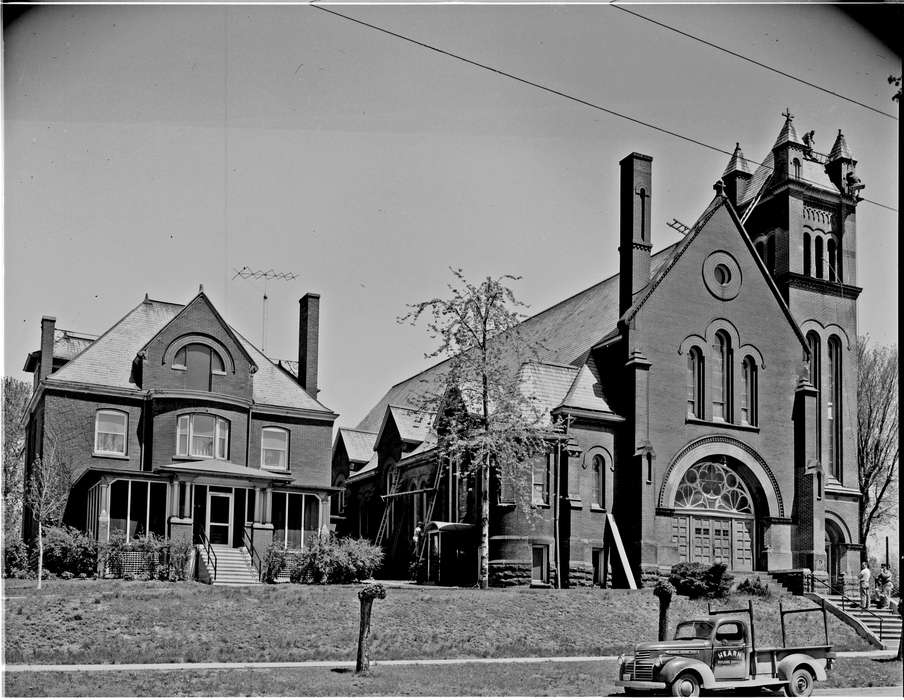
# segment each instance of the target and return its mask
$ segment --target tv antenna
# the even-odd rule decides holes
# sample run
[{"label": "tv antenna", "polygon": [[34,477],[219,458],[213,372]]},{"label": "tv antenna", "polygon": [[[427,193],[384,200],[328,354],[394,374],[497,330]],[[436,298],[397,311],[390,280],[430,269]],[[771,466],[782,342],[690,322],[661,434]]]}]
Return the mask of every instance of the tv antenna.
[{"label": "tv antenna", "polygon": [[240,269],[234,269],[234,274],[232,280],[238,278],[256,280],[263,280],[264,286],[264,290],[262,300],[262,317],[261,340],[260,348],[263,353],[265,344],[267,320],[267,308],[269,285],[271,281],[290,281],[296,279],[298,275],[292,272],[278,272],[271,268],[267,270],[252,270],[248,266],[244,266]]}]

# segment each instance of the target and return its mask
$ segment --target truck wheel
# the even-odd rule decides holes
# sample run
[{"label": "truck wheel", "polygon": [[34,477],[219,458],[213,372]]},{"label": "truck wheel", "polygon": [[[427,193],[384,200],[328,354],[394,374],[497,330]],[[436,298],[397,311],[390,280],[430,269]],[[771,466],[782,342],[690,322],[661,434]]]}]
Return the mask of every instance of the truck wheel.
[{"label": "truck wheel", "polygon": [[686,672],[679,675],[672,683],[670,687],[671,695],[679,697],[695,697],[700,695],[700,683],[696,675]]},{"label": "truck wheel", "polygon": [[814,684],[814,680],[810,670],[799,666],[792,674],[787,685],[785,687],[785,694],[789,696],[800,697],[806,697],[812,695]]}]

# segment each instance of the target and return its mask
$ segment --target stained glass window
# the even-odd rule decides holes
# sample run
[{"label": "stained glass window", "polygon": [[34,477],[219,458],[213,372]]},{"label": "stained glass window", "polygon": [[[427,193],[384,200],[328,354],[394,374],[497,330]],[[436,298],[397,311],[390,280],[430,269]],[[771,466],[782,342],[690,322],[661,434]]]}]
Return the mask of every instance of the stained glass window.
[{"label": "stained glass window", "polygon": [[752,514],[752,501],[748,491],[739,476],[726,466],[712,462],[701,462],[691,467],[684,476],[678,487],[675,500],[675,508],[682,508],[708,510],[716,510],[739,513]]}]

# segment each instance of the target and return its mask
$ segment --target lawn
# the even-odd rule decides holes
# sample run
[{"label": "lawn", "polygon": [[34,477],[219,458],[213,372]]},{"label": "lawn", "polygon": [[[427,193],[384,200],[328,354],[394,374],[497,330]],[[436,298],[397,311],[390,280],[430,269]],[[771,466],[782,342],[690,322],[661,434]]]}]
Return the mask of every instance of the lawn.
[{"label": "lawn", "polygon": [[[5,663],[116,663],[137,662],[353,660],[358,622],[357,586],[312,586],[292,585],[220,588],[191,583],[100,581],[50,581],[39,593],[32,582],[6,581],[5,596],[25,596],[5,599]],[[468,589],[390,588],[386,599],[374,602],[372,651],[375,659],[602,655],[623,653],[636,642],[655,638],[659,604],[649,591],[600,590]],[[760,645],[779,644],[778,598],[756,601],[757,638]],[[792,617],[788,643],[813,643],[815,629],[821,629],[820,615]],[[867,649],[867,643],[830,615],[830,636],[838,651]],[[672,626],[681,617],[705,613],[705,603],[678,598],[672,603]],[[807,599],[785,596],[785,606],[811,606]],[[747,606],[747,597],[735,597],[727,603],[732,607]]]},{"label": "lawn", "polygon": [[[263,669],[162,672],[44,673],[7,673],[5,691],[8,696],[168,696],[193,695],[218,696],[354,696],[369,695],[478,696],[495,695],[518,696],[599,696],[621,692],[614,684],[616,670],[614,661],[512,664],[487,663],[438,666],[376,666],[370,678],[357,677],[347,669]],[[835,687],[888,686],[901,683],[902,664],[898,662],[863,659],[839,659],[827,682],[818,684],[816,689]]]}]

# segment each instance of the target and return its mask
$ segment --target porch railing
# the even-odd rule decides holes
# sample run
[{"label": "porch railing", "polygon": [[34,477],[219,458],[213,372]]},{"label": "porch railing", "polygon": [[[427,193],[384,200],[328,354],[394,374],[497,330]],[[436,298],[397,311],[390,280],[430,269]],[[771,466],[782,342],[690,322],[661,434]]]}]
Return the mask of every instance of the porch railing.
[{"label": "porch railing", "polygon": [[212,566],[213,572],[213,580],[216,580],[217,574],[217,559],[215,551],[213,549],[209,539],[203,529],[198,529],[198,535],[207,557],[207,562],[208,566]]},{"label": "porch railing", "polygon": [[881,640],[883,636],[883,624],[884,618],[868,608],[869,601],[866,608],[860,605],[861,601],[847,596],[847,590],[853,591],[859,597],[859,590],[856,584],[849,586],[842,582],[834,585],[817,577],[811,572],[808,578],[809,584],[809,593],[821,593],[840,597],[840,606],[842,611],[859,610],[878,622],[878,635]]},{"label": "porch railing", "polygon": [[263,581],[263,563],[259,553],[255,549],[253,542],[254,525],[251,523],[243,526],[242,531],[242,542],[247,549],[253,566],[256,568],[259,581]]}]

